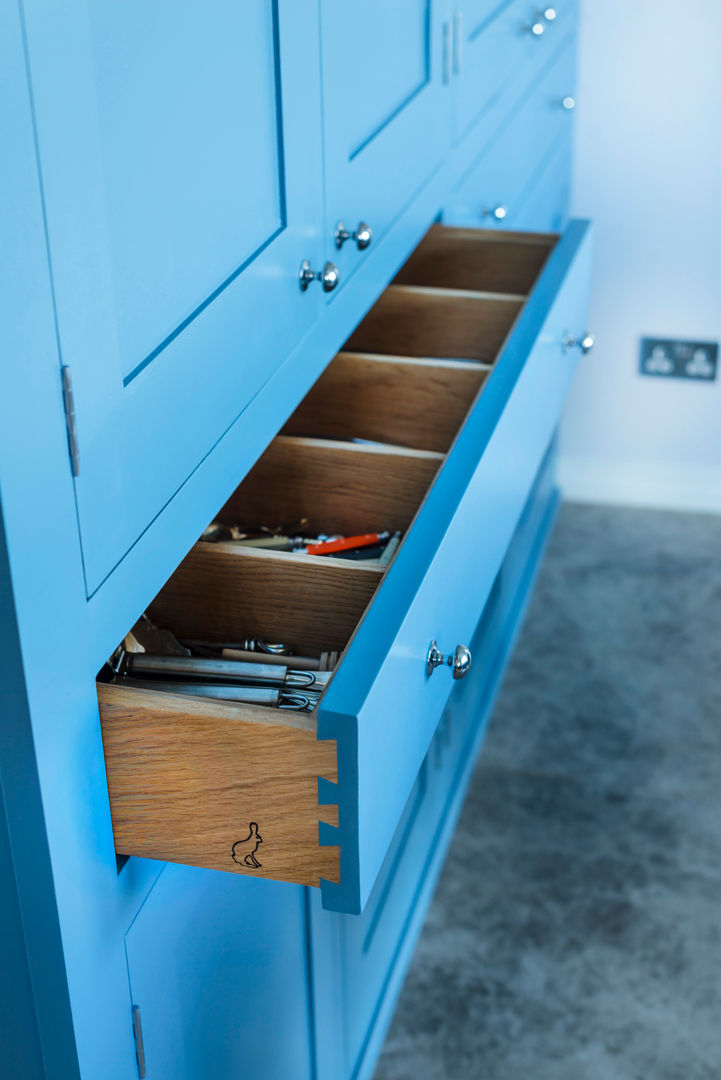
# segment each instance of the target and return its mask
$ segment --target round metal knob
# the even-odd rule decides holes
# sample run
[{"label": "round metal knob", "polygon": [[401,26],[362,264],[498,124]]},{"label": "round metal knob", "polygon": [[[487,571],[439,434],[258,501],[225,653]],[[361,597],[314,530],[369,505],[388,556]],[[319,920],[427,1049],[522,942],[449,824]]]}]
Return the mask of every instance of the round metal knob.
[{"label": "round metal knob", "polygon": [[554,22],[557,18],[557,10],[553,7],[546,7],[541,13],[541,18],[545,21],[549,23]]},{"label": "round metal knob", "polygon": [[332,292],[337,286],[339,282],[339,272],[338,268],[334,263],[329,261],[325,263],[322,271],[314,271],[308,259],[304,259],[301,264],[299,272],[299,284],[302,291],[306,291],[311,283],[317,280],[321,282],[325,292]]},{"label": "round metal knob", "polygon": [[482,215],[484,217],[491,217],[496,221],[501,222],[506,218],[509,212],[507,206],[499,204],[493,207],[485,209]]},{"label": "round metal knob", "polygon": [[595,337],[591,334],[587,333],[577,340],[572,334],[567,334],[563,341],[564,350],[574,347],[580,348],[581,352],[585,355],[591,352],[595,345]]},{"label": "round metal knob", "polygon": [[345,226],[343,222],[339,220],[334,233],[336,246],[339,250],[347,240],[351,240],[356,243],[358,250],[365,250],[371,243],[373,236],[372,230],[368,224],[362,221],[358,225],[354,232],[350,232]]},{"label": "round metal knob", "polygon": [[545,32],[546,26],[544,22],[538,20],[529,27],[529,31],[532,36],[537,37],[541,37]]},{"label": "round metal knob", "polygon": [[453,679],[462,679],[471,668],[472,658],[470,651],[466,646],[458,644],[453,654],[443,655],[438,648],[435,639],[430,643],[426,659],[426,672],[429,677],[436,668],[445,664],[453,669]]},{"label": "round metal knob", "polygon": [[573,96],[567,95],[561,101],[561,106],[564,110],[569,111],[573,111],[576,106],[576,101]]}]

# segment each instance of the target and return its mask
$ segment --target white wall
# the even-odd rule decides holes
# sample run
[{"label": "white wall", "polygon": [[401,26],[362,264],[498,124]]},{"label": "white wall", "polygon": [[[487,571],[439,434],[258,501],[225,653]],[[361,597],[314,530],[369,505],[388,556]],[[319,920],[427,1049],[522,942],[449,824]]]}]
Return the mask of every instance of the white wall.
[{"label": "white wall", "polygon": [[639,339],[643,336],[721,341],[721,0],[583,0],[572,208],[574,215],[595,220],[595,271],[589,327],[598,340],[594,353],[582,360],[562,429],[561,481],[568,498],[721,511],[721,380],[703,384],[638,375]]}]

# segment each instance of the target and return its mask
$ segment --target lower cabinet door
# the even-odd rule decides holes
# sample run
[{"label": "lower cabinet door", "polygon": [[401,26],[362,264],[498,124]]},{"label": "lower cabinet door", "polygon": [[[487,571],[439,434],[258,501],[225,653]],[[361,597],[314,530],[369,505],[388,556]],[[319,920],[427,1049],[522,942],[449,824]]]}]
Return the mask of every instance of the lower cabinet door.
[{"label": "lower cabinet door", "polygon": [[[318,704],[296,692],[285,708],[205,700],[147,686],[100,684],[99,697],[116,847],[121,852],[321,887],[324,906],[338,911],[361,912],[373,890],[452,687],[455,647],[468,645],[492,589],[562,410],[585,335],[591,249],[588,224],[574,221],[562,237],[433,227],[217,517],[220,522],[254,528],[302,521],[309,535],[396,531],[403,540],[391,564],[251,548],[231,543],[197,543],[149,608],[151,620],[182,638],[218,648],[253,638],[282,643],[292,656],[342,655]],[[427,661],[442,654],[448,662],[435,666]]]},{"label": "lower cabinet door", "polygon": [[264,881],[238,881],[227,875],[169,866],[161,874],[127,934],[126,943],[131,999],[143,1038],[137,1041],[147,1077],[158,1080],[227,1080],[240,1076],[255,1080],[313,1080],[306,943],[306,898],[301,887],[279,889]]}]

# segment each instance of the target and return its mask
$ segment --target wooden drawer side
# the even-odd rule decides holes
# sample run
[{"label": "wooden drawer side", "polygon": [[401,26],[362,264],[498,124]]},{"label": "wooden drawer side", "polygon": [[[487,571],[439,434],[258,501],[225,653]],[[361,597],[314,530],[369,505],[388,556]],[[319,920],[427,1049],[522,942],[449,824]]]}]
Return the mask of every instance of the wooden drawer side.
[{"label": "wooden drawer side", "polygon": [[[332,741],[317,742],[315,718],[308,714],[222,704],[100,685],[98,690],[112,819],[117,852],[313,886],[323,879],[339,882],[339,847],[319,846],[319,777],[326,794],[337,781],[336,744]],[[323,806],[323,821],[333,824],[333,807]]]}]

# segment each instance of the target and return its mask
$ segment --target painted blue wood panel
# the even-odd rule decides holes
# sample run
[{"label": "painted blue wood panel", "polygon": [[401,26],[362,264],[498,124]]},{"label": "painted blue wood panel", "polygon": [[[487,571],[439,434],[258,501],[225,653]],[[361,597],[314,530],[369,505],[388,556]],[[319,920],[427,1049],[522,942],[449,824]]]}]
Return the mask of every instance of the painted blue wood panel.
[{"label": "painted blue wood panel", "polygon": [[254,1080],[291,1077],[295,1080],[313,1080],[310,988],[308,976],[306,894],[303,888],[249,879],[239,881],[235,876],[167,865],[125,937],[131,994],[126,1008],[130,1017],[131,1000],[140,1010],[148,1078],[155,1080],[229,1080],[238,1076]]},{"label": "painted blue wood panel", "polygon": [[[559,43],[574,27],[577,15],[577,0],[560,0],[552,5],[557,15],[553,21],[547,21],[541,13],[548,5],[536,3],[531,0],[514,0],[503,2],[496,0],[467,0],[463,5],[460,24],[456,15],[455,29],[461,40],[456,46],[458,70],[454,94],[454,130],[456,140],[463,140],[477,124],[482,123],[487,112],[500,100],[511,97],[517,84],[528,84],[549,60]],[[534,25],[543,28],[542,34],[535,34],[530,30]]]},{"label": "painted blue wood panel", "polygon": [[[178,61],[177,45],[190,36],[192,11],[185,7],[155,60],[158,72],[196,120],[208,94],[216,106],[203,112],[203,131],[191,142],[158,93],[146,116],[142,107],[154,78],[148,65],[133,73],[139,89],[132,101],[118,103],[116,90],[124,74],[112,64],[128,45],[129,63],[148,55],[159,30],[146,11],[147,37],[135,34],[105,5],[43,7],[29,0],[26,11],[30,62],[44,41],[42,76],[48,80],[42,103],[35,85],[40,158],[50,150],[64,187],[45,191],[48,221],[60,235],[78,225],[78,251],[53,261],[53,272],[65,274],[64,310],[97,331],[103,307],[90,302],[100,285],[116,307],[113,334],[98,336],[82,362],[88,374],[85,415],[94,426],[90,440],[81,428],[82,468],[106,436],[119,440],[114,469],[95,471],[101,495],[126,484],[127,502],[107,502],[95,521],[98,563],[111,565],[116,537],[145,502],[155,516],[116,571],[88,603],[61,403],[58,347],[20,38],[15,6],[2,8],[0,108],[5,145],[2,290],[5,379],[0,411],[0,491],[8,545],[8,566],[0,568],[3,587],[12,582],[21,655],[13,659],[16,697],[8,707],[9,680],[3,680],[2,764],[5,802],[34,1007],[47,1076],[53,1080],[130,1080],[135,1076],[124,935],[157,876],[158,865],[135,858],[117,875],[94,690],[95,671],[280,425],[438,213],[450,189],[450,163],[412,174],[419,194],[402,209],[394,204],[391,223],[371,262],[358,258],[351,291],[338,290],[324,316],[300,341],[305,323],[294,289],[287,304],[279,282],[289,271],[275,240],[251,265],[268,271],[263,282],[239,276],[238,308],[230,301],[232,282],[118,394],[116,390],[133,370],[121,349],[144,349],[155,324],[183,305],[196,286],[209,297],[203,274],[222,272],[228,244],[258,244],[278,208],[277,185],[244,177],[253,215],[234,220],[206,258],[198,257],[199,234],[230,208],[239,156],[232,147],[225,174],[216,169],[224,148],[206,117],[221,117],[227,105],[215,91],[232,74],[242,89],[243,72],[214,72],[207,59],[208,25],[193,35],[200,59],[187,70]],[[321,192],[318,88],[315,4],[281,2],[276,47],[281,55],[281,99],[288,85],[295,125],[284,115],[284,140],[249,139],[268,179],[282,141],[287,191],[318,200]],[[250,308],[273,323],[258,347],[270,349],[268,381],[209,455],[200,459],[169,504],[155,502],[153,483],[168,496],[167,478],[189,452],[204,408],[235,410],[248,391],[246,362],[254,342],[236,320]],[[296,912],[287,916],[294,942],[264,987],[303,1001],[308,980],[299,970],[297,943],[303,933]],[[115,266],[97,274],[87,221],[101,221],[112,195]],[[157,946],[171,952],[174,905],[183,897],[181,887],[159,895]],[[221,18],[242,20],[267,42],[267,5],[259,1],[251,13],[214,5]],[[255,976],[250,955],[239,951],[225,986],[242,998]],[[317,225],[289,226],[295,254],[323,254]],[[135,145],[151,156],[156,185],[178,183],[162,206],[137,168]],[[131,435],[134,418],[154,457],[135,487],[130,466],[144,454]],[[98,130],[99,111],[120,107],[117,131]],[[263,84],[272,71],[259,50],[247,64]],[[41,506],[53,534],[28,519],[28,506]],[[174,234],[185,194],[194,215]],[[260,898],[261,918],[272,922],[275,903]],[[83,123],[96,141],[77,152]],[[213,1048],[219,1068],[233,1055],[222,1046]],[[123,309],[136,292],[138,324]],[[113,412],[128,403],[126,430]],[[303,163],[295,178],[287,176],[290,158]],[[280,1063],[280,1075],[296,1075],[295,1064]],[[401,69],[408,82],[418,53]],[[170,441],[160,437],[168,409]],[[230,1007],[216,1037],[232,1025]],[[255,1060],[246,1075],[266,1076]],[[102,50],[103,23],[114,31]],[[171,260],[167,247],[171,241],[183,249]],[[129,274],[125,299],[116,280]],[[174,153],[188,176],[173,172]],[[76,36],[63,25],[66,19],[81,28]],[[338,1002],[331,1001],[328,1015],[337,1017]],[[297,1059],[306,1070],[307,1045]],[[75,125],[67,123],[75,99]],[[135,201],[138,223],[127,210]],[[198,989],[188,980],[188,999]]]},{"label": "painted blue wood panel", "polygon": [[570,187],[572,148],[570,133],[568,138],[562,140],[554,146],[544,161],[538,173],[534,176],[519,200],[519,208],[514,217],[514,223],[517,228],[523,229],[561,232],[566,225],[570,198]]},{"label": "painted blue wood panel", "polygon": [[[370,259],[390,226],[440,162],[448,145],[449,90],[443,81],[442,58],[441,3],[437,0],[369,0],[362,4],[340,4],[335,0],[321,0],[323,102],[324,124],[326,253],[341,269],[341,288],[364,261]],[[374,237],[370,248],[361,253],[350,240],[339,252],[332,241],[337,221],[342,220],[352,231],[361,220],[371,225]]]},{"label": "painted blue wood panel", "polygon": [[[574,93],[576,56],[574,37],[564,37],[555,52],[551,53],[539,80],[524,96],[513,114],[459,182],[444,212],[444,222],[451,224],[491,227],[522,228],[520,213],[537,178],[550,189],[548,182],[540,180],[539,175],[554,146],[569,139],[572,129],[573,111],[565,110],[562,104],[563,98]],[[504,207],[505,215],[501,221],[493,216],[494,208]]]},{"label": "painted blue wood panel", "polygon": [[354,639],[354,643],[319,707],[319,738],[336,738],[339,750],[339,786],[320,781],[320,801],[340,804],[340,831],[323,828],[323,842],[341,844],[341,885],[323,882],[324,903],[335,910],[360,911],[367,900],[450,689],[451,673],[443,667],[428,678],[424,661],[432,637],[447,652],[468,641],[498,571],[530,489],[538,465],[557,422],[577,364],[576,350],[566,351],[562,345],[567,333],[584,334],[590,280],[590,237],[587,223],[574,221],[554,249],[478,401],[418,515],[414,525]]},{"label": "painted blue wood panel", "polygon": [[35,0],[26,0],[27,42],[61,359],[72,374],[81,465],[76,487],[87,591],[91,595],[317,318],[320,288],[300,292],[297,273],[303,257],[318,262],[322,191],[317,9],[312,0],[256,0],[243,6],[220,0],[208,4],[113,5],[75,2],[51,9]]}]

